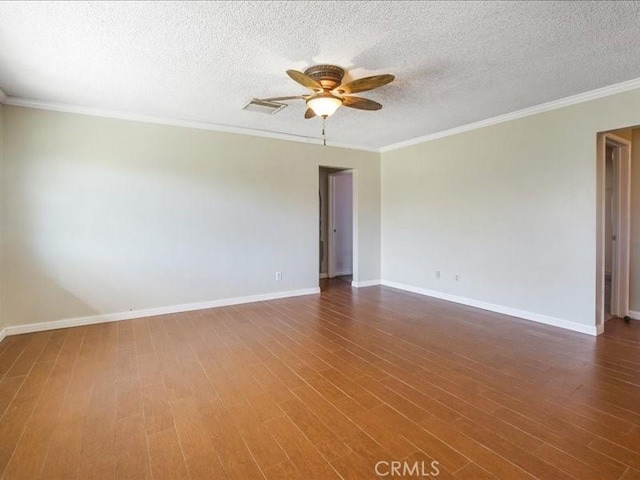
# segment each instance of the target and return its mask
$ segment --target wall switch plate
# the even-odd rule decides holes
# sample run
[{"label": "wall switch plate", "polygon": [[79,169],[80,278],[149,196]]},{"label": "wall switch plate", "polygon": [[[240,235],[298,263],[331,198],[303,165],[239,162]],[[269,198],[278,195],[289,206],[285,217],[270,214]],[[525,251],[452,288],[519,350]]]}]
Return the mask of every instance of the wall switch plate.
[{"label": "wall switch plate", "polygon": [[440,279],[441,278],[441,274],[440,271],[436,271],[435,275],[436,277],[436,279]]},{"label": "wall switch plate", "polygon": [[278,281],[282,280],[282,272],[279,271],[275,273],[275,279]]}]

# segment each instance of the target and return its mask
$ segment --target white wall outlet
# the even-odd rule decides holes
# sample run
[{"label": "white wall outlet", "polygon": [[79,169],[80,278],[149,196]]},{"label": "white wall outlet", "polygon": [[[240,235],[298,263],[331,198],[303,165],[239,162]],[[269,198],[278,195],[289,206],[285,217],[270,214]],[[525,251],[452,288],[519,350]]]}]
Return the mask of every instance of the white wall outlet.
[{"label": "white wall outlet", "polygon": [[457,274],[455,276],[455,281],[460,281],[460,276],[461,275]]},{"label": "white wall outlet", "polygon": [[282,272],[279,271],[275,273],[275,279],[278,281],[282,280]]},{"label": "white wall outlet", "polygon": [[436,279],[440,279],[441,278],[441,274],[440,271],[436,271],[435,274]]}]

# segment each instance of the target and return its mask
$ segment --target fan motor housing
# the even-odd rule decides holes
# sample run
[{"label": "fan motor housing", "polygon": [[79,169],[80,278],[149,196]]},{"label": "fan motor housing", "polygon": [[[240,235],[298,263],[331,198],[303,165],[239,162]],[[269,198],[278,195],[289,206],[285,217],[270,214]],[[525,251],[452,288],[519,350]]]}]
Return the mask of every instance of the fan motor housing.
[{"label": "fan motor housing", "polygon": [[325,65],[316,65],[308,68],[303,72],[306,75],[320,83],[325,90],[331,90],[340,85],[345,73],[343,68],[333,65],[323,64]]}]

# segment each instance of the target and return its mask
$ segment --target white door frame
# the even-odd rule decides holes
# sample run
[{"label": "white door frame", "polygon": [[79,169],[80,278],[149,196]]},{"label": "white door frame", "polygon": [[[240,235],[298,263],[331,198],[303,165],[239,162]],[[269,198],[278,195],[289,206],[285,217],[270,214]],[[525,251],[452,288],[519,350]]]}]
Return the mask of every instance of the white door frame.
[{"label": "white door frame", "polygon": [[615,239],[614,256],[612,262],[612,286],[611,313],[617,316],[622,317],[629,315],[630,235],[631,149],[631,142],[627,140],[610,133],[600,133],[597,139],[597,213],[596,223],[597,229],[596,254],[596,323],[599,334],[604,331],[604,324],[606,320],[604,300],[605,291],[604,287],[605,265],[605,236],[606,228],[605,224],[606,170],[606,146],[612,146],[616,148],[618,154],[613,158],[615,175],[614,194],[617,223],[613,232]]},{"label": "white door frame", "polygon": [[335,231],[334,214],[335,203],[334,196],[334,181],[335,177],[343,175],[350,175],[352,182],[352,232],[353,237],[352,242],[352,273],[355,282],[356,267],[355,269],[356,261],[356,221],[357,217],[356,212],[356,206],[355,174],[355,170],[343,170],[343,171],[332,173],[328,175],[328,233],[327,238],[328,242],[327,255],[328,278],[332,278],[336,276],[335,259],[335,250],[334,229]]}]

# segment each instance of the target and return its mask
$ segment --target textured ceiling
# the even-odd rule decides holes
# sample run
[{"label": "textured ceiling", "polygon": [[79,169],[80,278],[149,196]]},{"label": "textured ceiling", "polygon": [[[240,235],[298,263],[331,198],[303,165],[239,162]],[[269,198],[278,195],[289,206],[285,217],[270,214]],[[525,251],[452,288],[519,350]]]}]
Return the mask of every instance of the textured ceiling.
[{"label": "textured ceiling", "polygon": [[348,69],[351,79],[384,72],[396,74],[396,82],[364,95],[385,105],[378,113],[341,108],[327,123],[327,142],[376,148],[639,77],[640,2],[327,2],[294,1],[290,2],[182,2],[0,2],[0,87],[8,96],[96,108],[316,137],[320,134],[320,119],[303,120],[304,104],[299,100],[274,116],[241,110],[250,98],[302,94],[306,91],[286,76],[285,69],[303,69],[316,63],[333,63]]}]

